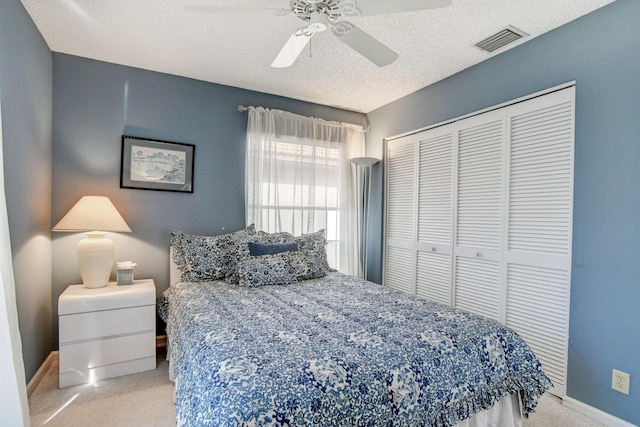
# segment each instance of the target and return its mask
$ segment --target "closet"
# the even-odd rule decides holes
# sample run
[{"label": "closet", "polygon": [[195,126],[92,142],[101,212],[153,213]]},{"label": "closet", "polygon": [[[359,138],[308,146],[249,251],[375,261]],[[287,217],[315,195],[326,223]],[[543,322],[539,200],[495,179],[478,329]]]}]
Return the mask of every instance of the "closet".
[{"label": "closet", "polygon": [[385,227],[383,285],[428,298],[498,320],[517,331],[538,356],[554,385],[553,394],[565,396],[568,340],[573,191],[575,83],[556,88],[406,135],[385,140]]}]

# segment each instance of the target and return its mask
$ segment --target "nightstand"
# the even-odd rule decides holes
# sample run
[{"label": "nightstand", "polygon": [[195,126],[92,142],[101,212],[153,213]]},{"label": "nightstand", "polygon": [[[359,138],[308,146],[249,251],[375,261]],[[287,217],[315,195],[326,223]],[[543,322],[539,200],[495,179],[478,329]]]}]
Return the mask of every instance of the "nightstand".
[{"label": "nightstand", "polygon": [[134,285],[117,286],[113,281],[103,288],[89,289],[81,285],[70,285],[60,296],[58,302],[59,328],[59,388],[80,384],[91,383],[98,380],[149,370],[156,368],[155,327],[155,305],[156,291],[153,279],[134,280]]}]

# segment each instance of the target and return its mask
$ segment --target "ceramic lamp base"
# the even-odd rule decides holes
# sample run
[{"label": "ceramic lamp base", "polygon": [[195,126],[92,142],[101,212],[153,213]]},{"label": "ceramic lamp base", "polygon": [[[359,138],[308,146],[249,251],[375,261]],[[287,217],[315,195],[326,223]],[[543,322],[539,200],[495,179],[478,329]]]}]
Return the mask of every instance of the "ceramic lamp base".
[{"label": "ceramic lamp base", "polygon": [[95,231],[87,233],[87,237],[79,241],[77,247],[77,251],[79,267],[83,283],[86,288],[98,288],[106,286],[109,281],[114,261],[114,244],[112,240],[106,237],[104,232]]}]

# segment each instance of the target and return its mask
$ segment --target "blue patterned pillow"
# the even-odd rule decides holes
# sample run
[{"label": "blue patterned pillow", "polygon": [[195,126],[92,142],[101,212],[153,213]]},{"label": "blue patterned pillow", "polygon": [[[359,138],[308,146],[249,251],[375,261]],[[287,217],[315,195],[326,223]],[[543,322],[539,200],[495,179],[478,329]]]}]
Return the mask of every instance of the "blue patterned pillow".
[{"label": "blue patterned pillow", "polygon": [[225,277],[225,281],[232,283],[238,283],[239,279],[237,270],[239,263],[251,257],[249,246],[249,243],[283,243],[295,240],[294,236],[289,233],[284,232],[274,233],[268,233],[260,231],[251,235],[245,236],[237,236],[233,239],[227,242],[228,246],[228,251],[231,255],[232,259],[230,266]]},{"label": "blue patterned pillow", "polygon": [[309,278],[321,277],[331,270],[327,260],[325,230],[323,228],[317,232],[306,234],[296,237],[299,247],[299,252],[303,254],[307,259],[308,266],[310,269]]},{"label": "blue patterned pillow", "polygon": [[225,276],[225,281],[229,283],[239,283],[238,269],[239,263],[249,258],[250,258],[249,243],[252,242],[269,242],[267,233],[254,233],[250,234],[237,234],[230,236],[226,242],[226,250],[229,254],[230,257],[229,266]]},{"label": "blue patterned pillow", "polygon": [[264,237],[265,241],[269,243],[284,243],[294,241],[295,237],[291,234],[287,232],[283,232],[267,233],[260,230],[257,234]]},{"label": "blue patterned pillow", "polygon": [[184,247],[186,266],[186,274],[183,274],[183,280],[194,281],[202,281],[215,280],[224,278],[227,270],[228,260],[228,255],[224,250],[223,242],[226,237],[224,236],[194,236],[186,241]]},{"label": "blue patterned pillow", "polygon": [[321,277],[327,274],[331,269],[328,264],[326,252],[326,246],[325,229],[315,232],[296,237],[286,232],[273,233],[259,232],[249,235],[234,235],[227,243],[227,251],[230,255],[229,268],[225,276],[225,281],[232,283],[239,283],[239,276],[238,265],[251,257],[249,243],[276,243],[297,242],[299,248],[298,252],[291,252],[290,263],[295,277],[299,280],[303,280]]},{"label": "blue patterned pillow", "polygon": [[254,287],[268,285],[282,285],[292,283],[297,281],[291,269],[288,259],[287,252],[278,254],[252,257],[241,261],[238,265],[238,276],[239,280],[238,284],[241,286]]},{"label": "blue patterned pillow", "polygon": [[328,270],[327,270],[323,262],[319,261],[317,257],[309,257],[302,252],[298,251],[299,252],[291,252],[287,253],[289,256],[288,260],[290,264],[292,272],[297,280],[305,280],[317,278],[325,276]]},{"label": "blue patterned pillow", "polygon": [[255,228],[253,224],[242,230],[219,236],[211,236],[193,235],[174,230],[171,234],[170,240],[173,247],[173,259],[181,273],[181,281],[204,281],[224,279],[230,269],[235,268],[235,254],[229,252],[229,241],[236,238],[255,234]]},{"label": "blue patterned pillow", "polygon": [[248,243],[249,251],[251,256],[256,256],[271,255],[280,253],[285,252],[298,251],[298,242],[294,241],[283,243],[273,243],[251,242]]},{"label": "blue patterned pillow", "polygon": [[177,230],[173,230],[170,234],[170,244],[173,250],[173,261],[176,265],[180,272],[183,273],[186,268],[186,264],[184,252],[184,241],[186,238],[187,234]]}]

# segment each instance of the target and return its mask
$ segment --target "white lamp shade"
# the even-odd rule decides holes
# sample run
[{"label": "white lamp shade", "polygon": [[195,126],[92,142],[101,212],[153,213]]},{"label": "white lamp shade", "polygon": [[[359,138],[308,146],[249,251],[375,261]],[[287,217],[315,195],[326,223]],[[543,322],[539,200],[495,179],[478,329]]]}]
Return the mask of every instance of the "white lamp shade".
[{"label": "white lamp shade", "polygon": [[131,232],[130,228],[112,203],[109,198],[102,196],[83,196],[59,222],[53,229],[54,231],[87,232],[87,237],[79,241],[77,247],[78,262],[83,283],[88,288],[100,288],[108,284],[114,260],[114,244],[112,240],[106,237],[104,231],[123,232]]},{"label": "white lamp shade", "polygon": [[125,232],[131,232],[130,228],[107,196],[83,196],[56,225],[53,229],[55,231],[63,231],[76,232],[97,230],[102,231]]}]

